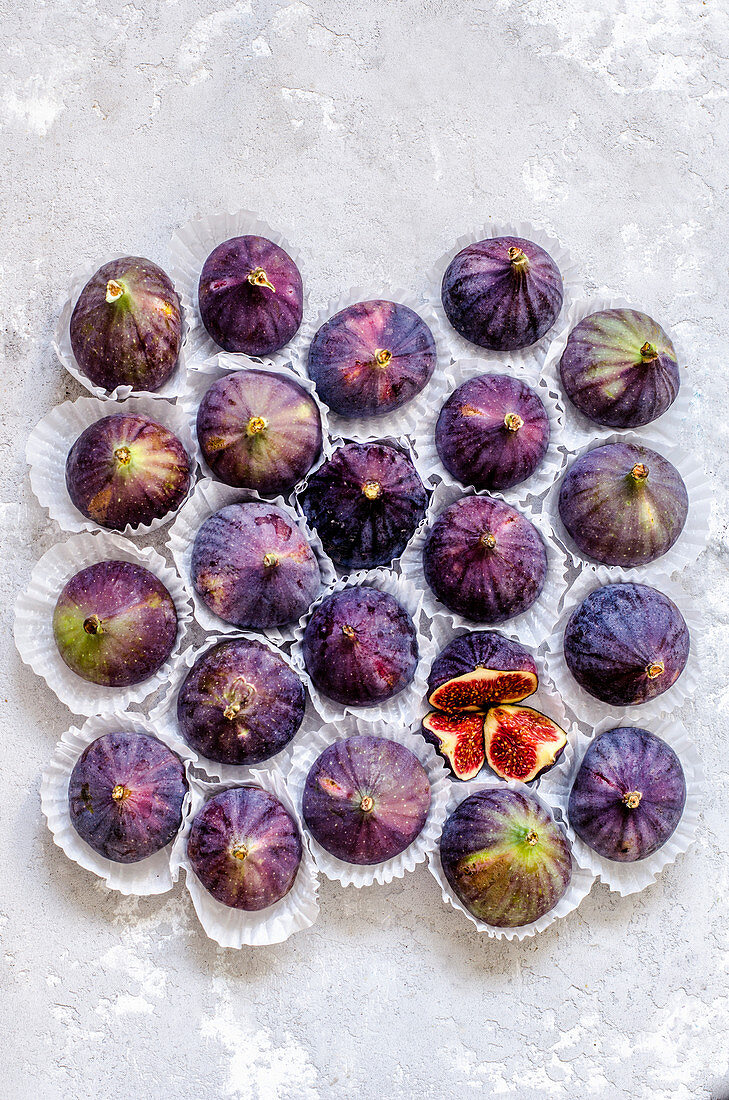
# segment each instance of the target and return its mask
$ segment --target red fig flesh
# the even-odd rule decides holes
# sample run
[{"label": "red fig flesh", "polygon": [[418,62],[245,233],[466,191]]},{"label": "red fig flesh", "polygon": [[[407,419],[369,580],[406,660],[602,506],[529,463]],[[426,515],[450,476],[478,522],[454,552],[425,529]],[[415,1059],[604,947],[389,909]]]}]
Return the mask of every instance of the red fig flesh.
[{"label": "red fig flesh", "polygon": [[497,775],[508,780],[512,779],[527,783],[533,780],[543,771],[553,765],[567,743],[567,734],[548,717],[529,707],[504,705],[491,708],[486,716],[484,727],[485,751],[488,764]]},{"label": "red fig flesh", "polygon": [[478,774],[485,762],[484,735],[484,719],[482,714],[446,714],[436,711],[427,714],[422,723],[423,728],[430,740],[447,762],[456,778],[465,781],[472,779]]},{"label": "red fig flesh", "polygon": [[496,704],[505,703],[509,704],[519,702],[533,694],[537,688],[537,675],[530,671],[504,671],[497,669],[479,667],[472,671],[453,678],[436,688],[429,696],[430,705],[448,713],[483,710]]}]

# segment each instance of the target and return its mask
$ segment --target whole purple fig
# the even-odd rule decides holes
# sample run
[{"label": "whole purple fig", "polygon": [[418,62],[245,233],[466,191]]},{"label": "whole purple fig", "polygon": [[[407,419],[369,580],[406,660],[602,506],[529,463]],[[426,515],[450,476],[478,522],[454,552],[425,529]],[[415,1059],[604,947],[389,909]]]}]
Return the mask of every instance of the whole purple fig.
[{"label": "whole purple fig", "polygon": [[106,859],[125,864],[138,862],[159,851],[174,840],[182,822],[182,808],[188,785],[182,761],[165,745],[150,735],[127,731],[104,734],[88,745],[75,764],[69,781],[68,798],[71,823],[84,841]]},{"label": "whole purple fig", "polygon": [[259,356],[273,354],[290,342],[300,326],[303,313],[303,287],[300,273],[293,260],[284,249],[262,236],[247,235],[230,239],[218,245],[208,257],[202,269],[198,287],[199,307],[204,326],[214,342],[227,351]]},{"label": "whole purple fig", "polygon": [[93,383],[110,391],[121,385],[127,385],[136,391],[158,391],[174,372],[180,351],[182,327],[179,301],[172,282],[163,270],[150,261],[139,257],[123,257],[103,265],[91,278],[81,292],[73,311],[70,323],[70,339],[74,355],[81,371]]},{"label": "whole purple fig", "polygon": [[426,822],[431,800],[430,782],[423,766],[411,751],[397,742],[374,736],[353,736],[328,746],[316,760],[308,774],[303,795],[303,817],[312,836],[324,849],[337,858],[353,864],[372,865],[389,860],[403,851],[418,837]]}]

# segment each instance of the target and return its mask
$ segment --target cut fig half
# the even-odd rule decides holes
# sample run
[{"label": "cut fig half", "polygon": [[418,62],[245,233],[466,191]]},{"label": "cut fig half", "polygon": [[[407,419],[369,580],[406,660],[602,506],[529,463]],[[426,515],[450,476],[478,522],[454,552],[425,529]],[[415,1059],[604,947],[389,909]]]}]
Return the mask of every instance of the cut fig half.
[{"label": "cut fig half", "polygon": [[535,692],[538,684],[537,674],[528,670],[508,671],[478,667],[473,671],[454,677],[436,688],[429,696],[429,704],[449,714],[484,710],[497,704],[508,704],[520,702]]},{"label": "cut fig half", "polygon": [[478,774],[485,762],[484,731],[484,717],[479,714],[464,714],[448,715],[434,710],[424,717],[422,724],[425,733],[445,760],[456,778],[465,781],[472,779]]},{"label": "cut fig half", "polygon": [[555,763],[567,743],[567,733],[541,712],[525,706],[500,705],[490,709],[484,721],[484,733],[486,760],[493,771],[503,779],[528,783]]}]

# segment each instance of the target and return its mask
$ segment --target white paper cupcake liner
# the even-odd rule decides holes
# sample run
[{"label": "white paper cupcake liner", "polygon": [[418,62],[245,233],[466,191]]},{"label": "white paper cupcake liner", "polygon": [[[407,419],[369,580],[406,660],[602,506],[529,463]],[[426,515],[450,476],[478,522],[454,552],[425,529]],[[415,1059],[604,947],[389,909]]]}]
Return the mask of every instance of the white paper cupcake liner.
[{"label": "white paper cupcake liner", "polygon": [[[423,608],[429,619],[441,615],[450,620],[454,627],[465,627],[471,629],[496,629],[530,647],[538,647],[552,631],[561,598],[567,587],[566,577],[567,557],[555,538],[550,525],[544,516],[523,505],[520,510],[540,532],[546,548],[548,563],[547,574],[541,594],[532,606],[522,613],[497,624],[473,622],[450,610],[436,597],[425,580],[422,557],[432,523],[420,530],[408,546],[401,560],[402,573],[422,594]],[[435,488],[430,507],[430,516],[434,519],[449,505],[469,494],[459,487],[442,483]],[[475,494],[485,495],[508,504],[500,494]]]},{"label": "white paper cupcake liner", "polygon": [[[204,475],[215,481],[219,480],[207,464],[197,442],[197,413],[204,395],[213,383],[226,375],[245,369],[264,371],[282,376],[302,387],[313,399],[319,411],[322,428],[322,451],[309,473],[318,468],[331,453],[329,432],[328,409],[319,398],[314,385],[308,377],[302,377],[287,366],[269,359],[257,361],[250,358],[223,353],[212,359],[199,364],[189,371],[185,390],[179,401],[186,423],[187,429],[192,435],[198,446],[200,464]],[[287,500],[295,494],[303,483],[304,478],[284,494]]]},{"label": "white paper cupcake liner", "polygon": [[[566,823],[559,807],[552,804],[540,791],[537,796],[544,807],[567,835],[572,845],[572,877],[567,891],[553,909],[532,923],[514,928],[504,928],[487,924],[470,913],[456,896],[446,878],[441,862],[439,846],[434,849],[429,858],[429,870],[439,884],[444,902],[463,914],[479,931],[494,939],[522,940],[543,931],[575,910],[588,894],[595,879],[593,872],[580,860],[573,832]],[[534,796],[536,792],[517,782],[503,783],[496,779],[489,781],[479,780],[452,786],[447,808],[447,819],[464,799],[481,790],[501,786]]]},{"label": "white paper cupcake liner", "polygon": [[[405,578],[385,569],[375,569],[368,571],[358,571],[333,583],[312,605],[307,614],[300,619],[295,631],[292,657],[294,665],[306,683],[313,706],[325,723],[341,723],[348,714],[360,719],[366,724],[382,722],[408,729],[419,712],[420,703],[426,689],[426,672],[432,660],[433,645],[425,630],[425,624],[422,612],[422,595]],[[376,588],[393,596],[408,613],[412,619],[416,630],[419,658],[414,677],[410,684],[389,700],[373,706],[345,705],[328,698],[316,689],[305,667],[302,649],[303,638],[309,619],[320,604],[334,592],[360,585]]]},{"label": "white paper cupcake liner", "polygon": [[203,771],[209,780],[226,783],[249,783],[254,772],[262,775],[276,770],[285,775],[288,771],[296,747],[307,735],[310,730],[321,725],[321,720],[307,698],[305,716],[299,729],[288,745],[269,759],[252,766],[225,764],[205,757],[188,745],[180,731],[177,719],[177,700],[180,689],[191,668],[200,657],[218,644],[246,639],[261,642],[283,659],[296,675],[301,675],[288,656],[264,636],[241,631],[234,634],[217,634],[206,638],[204,644],[191,646],[177,658],[170,673],[168,685],[163,696],[149,714],[149,720],[162,735],[177,737],[185,745],[187,755],[193,757],[195,768]]},{"label": "white paper cupcake liner", "polygon": [[391,301],[408,307],[418,314],[431,330],[436,347],[437,361],[432,377],[423,389],[402,407],[384,415],[346,418],[329,409],[329,418],[333,433],[361,442],[367,442],[387,436],[401,437],[415,432],[418,425],[433,405],[440,407],[447,394],[446,370],[450,362],[451,354],[439,316],[421,296],[405,289],[386,287],[351,287],[317,312],[313,319],[304,322],[292,345],[292,356],[295,369],[308,378],[308,355],[311,342],[321,326],[342,310],[359,302],[374,300]]},{"label": "white paper cupcake liner", "polygon": [[[99,531],[99,525],[88,519],[73,505],[66,487],[66,462],[69,451],[83,431],[99,420],[111,415],[139,415],[148,416],[173,432],[183,445],[190,459],[191,482],[187,500],[194,484],[199,456],[196,436],[190,432],[187,418],[180,407],[164,399],[150,396],[133,396],[112,406],[108,400],[96,398],[81,398],[55,407],[38,423],[28,438],[26,451],[31,487],[39,502],[65,532]],[[128,525],[118,533],[124,536],[143,536],[169,523],[182,505],[148,524]]]},{"label": "white paper cupcake liner", "polygon": [[[454,245],[443,254],[427,275],[427,296],[440,320],[454,359],[487,356],[513,367],[517,372],[541,370],[552,340],[561,329],[566,315],[573,301],[583,295],[583,282],[574,260],[565,246],[555,237],[529,222],[509,223],[490,223],[458,237]],[[562,276],[564,293],[563,304],[554,324],[542,338],[529,348],[500,352],[482,348],[464,339],[450,324],[442,307],[441,288],[444,274],[451,261],[462,249],[473,243],[502,236],[514,236],[529,240],[546,250],[558,266]]]},{"label": "white paper cupcake liner", "polygon": [[[319,914],[317,869],[307,845],[307,839],[297,808],[290,796],[281,773],[275,769],[264,773],[253,770],[245,783],[230,783],[212,784],[193,778],[191,784],[192,803],[183,828],[173,847],[171,862],[173,873],[179,873],[180,867],[185,869],[185,883],[200,923],[207,936],[223,947],[238,949],[244,946],[264,946],[283,942],[295,933],[313,925]],[[292,888],[282,899],[265,909],[253,912],[232,908],[216,900],[204,887],[193,870],[187,854],[187,843],[195,816],[209,798],[233,786],[260,786],[277,798],[295,819],[302,838],[302,859]]]},{"label": "white paper cupcake liner", "polygon": [[184,389],[186,370],[186,350],[191,324],[190,315],[182,299],[180,289],[170,269],[163,268],[174,283],[181,307],[182,328],[180,353],[176,367],[169,379],[156,392],[134,391],[130,385],[119,385],[111,392],[93,383],[81,370],[74,356],[70,336],[70,324],[74,308],[82,290],[95,272],[108,263],[129,254],[115,253],[85,264],[74,276],[71,281],[69,297],[63,307],[56,326],[53,347],[60,362],[71,375],[95,397],[109,401],[125,400],[134,392],[135,396],[174,398]]},{"label": "white paper cupcake liner", "polygon": [[[670,713],[685,702],[693,698],[700,689],[700,680],[703,625],[697,609],[685,591],[667,578],[656,578],[652,570],[629,571],[601,568],[594,571],[582,571],[567,593],[563,609],[545,645],[545,659],[548,673],[557,689],[579,719],[593,726],[607,717],[615,718],[616,724],[639,725],[643,722],[657,719]],[[678,607],[686,622],[690,635],[690,650],[687,664],[676,682],[664,693],[642,704],[623,707],[613,707],[593,697],[580,686],[569,670],[564,655],[563,643],[565,628],[573,612],[592,591],[609,583],[633,583],[646,585],[662,592]]]},{"label": "white paper cupcake liner", "polygon": [[[198,304],[198,285],[202,269],[209,255],[220,244],[234,237],[250,235],[263,236],[285,250],[299,269],[302,276],[304,291],[303,309],[304,323],[308,312],[308,296],[306,270],[302,263],[300,250],[292,244],[289,231],[283,227],[275,229],[253,212],[241,210],[221,212],[193,219],[174,231],[170,243],[170,274],[176,286],[190,323],[186,346],[187,358],[190,365],[201,363],[223,351],[208,334],[201,320]],[[285,361],[291,344],[269,357],[280,362]],[[254,361],[265,361],[254,357]]]},{"label": "white paper cupcake liner", "polygon": [[[192,616],[188,596],[178,575],[155,550],[140,547],[116,534],[100,532],[78,534],[48,550],[33,568],[28,586],[15,603],[14,639],[20,656],[74,714],[88,715],[118,712],[146,698],[166,682],[175,657],[181,652]],[[171,655],[158,671],[143,682],[126,687],[111,687],[89,683],[76,674],[63,662],[54,640],[52,621],[56,602],[66,582],[84,568],[103,560],[120,560],[140,565],[152,572],[166,587],[175,605],[178,621],[177,639]]]},{"label": "white paper cupcake liner", "polygon": [[[241,628],[225,621],[211,611],[196,592],[191,575],[191,562],[194,541],[201,524],[217,511],[233,503],[262,500],[259,494],[251,490],[238,489],[204,477],[196,486],[191,496],[179,513],[171,527],[167,544],[193,603],[195,619],[204,630],[227,634],[240,633]],[[327,587],[335,578],[334,568],[324,551],[319,538],[309,528],[302,514],[279,496],[266,502],[276,505],[289,514],[305,536],[319,563],[322,587]],[[265,633],[277,646],[293,639],[296,623],[284,626],[267,628]]]},{"label": "white paper cupcake liner", "polygon": [[[553,720],[568,736],[568,741],[555,764],[526,785],[549,800],[554,787],[560,788],[563,782],[561,777],[571,771],[579,732],[576,719],[564,702],[549,676],[543,657],[534,649],[530,652],[537,666],[538,686],[535,693],[523,700],[521,705],[535,709]],[[478,627],[455,627],[447,617],[439,613],[430,621],[430,632],[434,647],[434,657],[425,673],[429,676],[433,661],[451,641],[462,635],[478,631]],[[478,777],[470,782],[492,779],[500,783],[507,782],[495,774],[486,762]],[[433,709],[429,705],[427,687],[421,703],[420,720]],[[446,769],[449,780],[453,785],[460,787],[465,784],[456,778]],[[493,627],[494,632],[505,634],[497,627]]]},{"label": "white paper cupcake liner", "polygon": [[335,742],[359,735],[380,737],[398,742],[414,753],[427,772],[431,787],[431,802],[426,821],[418,837],[402,852],[393,858],[374,865],[359,865],[340,860],[325,849],[308,833],[309,844],[317,866],[330,880],[337,881],[344,887],[352,885],[361,888],[376,883],[385,884],[402,877],[424,862],[437,845],[445,817],[450,785],[443,763],[433,748],[422,739],[401,726],[381,721],[372,724],[350,716],[339,722],[322,726],[297,748],[287,780],[288,787],[300,815],[307,776],[312,766],[326,748]]},{"label": "white paper cupcake liner", "polygon": [[[560,361],[570,334],[577,324],[590,314],[604,310],[627,308],[650,314],[650,310],[630,303],[624,298],[611,295],[606,287],[593,297],[573,301],[563,320],[559,331],[550,345],[542,371],[542,378],[551,391],[560,396],[565,412],[566,431],[570,446],[579,448],[595,440],[610,437],[620,430],[591,421],[571,402],[564,391],[560,373]],[[639,434],[645,431],[662,444],[674,445],[676,437],[676,425],[688,418],[693,399],[693,395],[686,376],[686,369],[690,361],[680,339],[671,331],[666,330],[675,347],[682,379],[677,398],[664,414],[642,428],[628,429]]]},{"label": "white paper cupcake liner", "polygon": [[[504,498],[516,504],[522,504],[532,497],[539,497],[546,493],[559,476],[565,463],[564,444],[564,412],[557,400],[545,387],[541,386],[535,372],[530,377],[528,373],[516,376],[534,389],[544,406],[550,422],[550,442],[546,453],[538,468],[529,478],[517,485],[502,491]],[[467,493],[476,491],[472,484],[463,485],[442,465],[435,441],[435,430],[443,404],[430,408],[417,427],[414,438],[415,448],[423,464],[430,472],[430,483],[443,482]],[[488,359],[471,359],[457,359],[447,371],[448,387],[446,399],[467,379],[486,373],[511,374],[502,362]]]},{"label": "white paper cupcake liner", "polygon": [[[640,568],[649,568],[655,577],[668,577],[694,563],[707,546],[712,500],[711,490],[706,473],[695,455],[679,445],[670,445],[646,433],[614,433],[578,450],[568,450],[565,474],[576,458],[595,448],[615,443],[623,443],[644,446],[656,451],[676,467],[686,486],[689,505],[685,526],[674,544],[664,555]],[[606,566],[589,559],[580,551],[565,528],[560,516],[558,503],[561,481],[561,477],[544,499],[544,510],[560,543],[578,566],[593,570],[604,567],[614,571],[620,567]]]},{"label": "white paper cupcake liner", "polygon": [[678,827],[661,848],[645,859],[629,863],[622,863],[602,857],[575,835],[573,845],[579,861],[612,890],[624,896],[641,891],[652,884],[664,867],[674,862],[679,854],[686,852],[695,840],[704,786],[704,774],[698,751],[683,723],[674,719],[653,719],[645,726],[642,721],[625,721],[612,717],[601,720],[595,727],[591,738],[581,733],[570,772],[561,774],[553,796],[566,817],[570,792],[587,750],[593,739],[605,732],[627,724],[645,728],[669,744],[677,754],[683,767],[686,784],[686,803]]},{"label": "white paper cupcake liner", "polygon": [[[187,748],[180,739],[155,729],[153,723],[140,714],[121,713],[90,717],[80,729],[73,726],[68,729],[57,744],[52,758],[43,770],[41,784],[41,808],[56,844],[68,858],[102,879],[108,887],[125,895],[152,895],[167,892],[177,879],[177,871],[173,872],[169,863],[174,841],[151,856],[132,864],[117,863],[100,855],[81,838],[71,822],[68,799],[68,788],[71,775],[77,761],[88,745],[104,734],[123,731],[151,734],[163,742],[185,762],[188,755]],[[183,804],[183,823],[189,810],[191,799],[189,792]],[[189,783],[189,767],[184,763]]]}]

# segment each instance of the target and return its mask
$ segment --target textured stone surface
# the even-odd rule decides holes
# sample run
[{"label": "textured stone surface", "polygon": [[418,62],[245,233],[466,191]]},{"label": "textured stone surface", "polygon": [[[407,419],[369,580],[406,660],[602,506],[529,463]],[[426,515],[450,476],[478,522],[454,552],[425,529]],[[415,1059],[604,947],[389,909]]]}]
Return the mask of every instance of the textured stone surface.
[{"label": "textured stone surface", "polygon": [[[264,1100],[470,1096],[724,1100],[729,1094],[728,1046],[727,655],[729,648],[729,511],[724,487],[729,476],[726,260],[727,13],[727,0],[397,0],[295,0],[151,0],[150,4],[43,0],[7,7],[0,27],[5,73],[0,87],[5,201],[0,211],[2,327],[2,629],[2,813],[3,1097],[188,1097]],[[706,688],[681,713],[712,769],[699,843],[648,891],[623,900],[597,885],[579,911],[538,938],[511,945],[479,938],[460,915],[442,905],[435,882],[423,869],[398,884],[359,892],[323,882],[320,922],[280,947],[225,953],[203,937],[182,885],[165,898],[134,900],[112,895],[55,849],[39,815],[39,772],[70,716],[14,654],[9,603],[37,557],[60,537],[31,497],[23,457],[25,437],[42,412],[80,390],[55,362],[49,340],[71,276],[80,263],[123,250],[166,263],[168,238],[176,223],[228,204],[294,226],[314,306],[354,283],[414,285],[457,235],[484,221],[529,218],[560,234],[578,258],[588,287],[609,286],[671,326],[687,351],[692,416],[676,435],[703,463],[718,489],[709,550],[683,582],[705,614]]]}]

